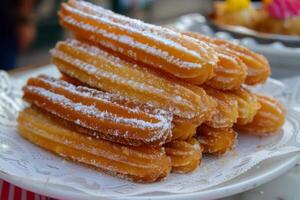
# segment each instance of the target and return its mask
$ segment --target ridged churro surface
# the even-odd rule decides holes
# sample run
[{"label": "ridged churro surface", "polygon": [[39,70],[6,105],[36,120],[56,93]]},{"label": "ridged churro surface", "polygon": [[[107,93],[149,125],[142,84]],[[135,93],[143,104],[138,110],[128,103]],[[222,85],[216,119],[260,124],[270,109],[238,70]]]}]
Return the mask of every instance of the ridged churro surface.
[{"label": "ridged churro surface", "polygon": [[217,46],[223,50],[225,52],[230,55],[234,56],[238,58],[244,63],[247,68],[247,75],[245,81],[245,83],[249,85],[253,85],[261,83],[264,83],[270,75],[271,71],[270,66],[267,59],[262,55],[254,52],[242,46],[226,40],[215,38],[213,38],[196,33],[188,33],[193,35],[199,39],[199,40],[204,41]]},{"label": "ridged churro surface", "polygon": [[119,138],[124,143],[131,145],[139,145],[143,144],[156,145],[162,145],[171,138],[172,116],[166,111],[149,107],[126,99],[117,95],[81,86],[76,86],[64,81],[46,76],[40,76],[38,77],[29,79],[27,84],[24,88],[24,100],[50,113],[74,124],[93,131],[96,137],[105,138],[113,137],[114,139]]},{"label": "ridged churro surface", "polygon": [[250,91],[244,88],[241,88],[236,90],[230,91],[230,94],[237,100],[238,104],[238,118],[236,124],[240,125],[250,123],[253,119],[261,105],[257,99],[257,96]]},{"label": "ridged churro surface", "polygon": [[260,103],[261,107],[260,108],[257,112],[253,119],[250,123],[242,125],[238,125],[236,126],[239,131],[241,131],[246,132],[250,134],[263,136],[266,135],[270,135],[278,133],[278,132],[285,122],[286,110],[281,103],[273,98],[261,95],[256,95],[259,103]]},{"label": "ridged churro surface", "polygon": [[191,138],[186,141],[178,141],[176,140],[172,142],[165,145],[167,157],[168,155],[171,159],[172,165],[172,172],[181,173],[187,173],[192,171],[196,169],[199,165],[202,159],[202,150],[200,145],[196,138]]},{"label": "ridged churro surface", "polygon": [[141,21],[132,19],[112,12],[95,5],[82,1],[69,0],[67,3],[63,3],[59,13],[61,24],[68,29],[72,31],[77,38],[88,40],[96,45],[100,45],[119,53],[136,61],[144,63],[154,68],[156,68],[180,78],[188,80],[192,79],[192,82],[198,83],[202,83],[212,77],[214,65],[216,64],[217,58],[216,54],[212,48],[204,42],[197,42],[191,38],[166,28],[148,24]]},{"label": "ridged churro surface", "polygon": [[205,125],[203,125],[198,128],[197,132],[197,136],[203,149],[203,153],[206,153],[216,155],[221,155],[225,153],[230,150],[234,149],[236,145],[237,141],[237,133],[231,128],[224,128],[218,129],[209,127]]},{"label": "ridged churro surface", "polygon": [[[222,90],[230,90],[239,88],[245,81],[247,74],[247,67],[241,59],[235,55],[229,52],[222,47],[217,45],[212,42],[208,42],[211,47],[217,52],[218,57],[218,61],[214,68],[214,70],[215,74],[213,78],[205,82],[208,85],[214,88]],[[192,37],[197,40],[200,41],[206,41],[207,43],[207,40],[203,40],[203,36],[197,33],[193,32],[184,32],[185,35]]]},{"label": "ridged churro surface", "polygon": [[201,123],[212,108],[211,102],[204,101],[207,96],[204,90],[197,93],[185,86],[185,84],[178,82],[174,79],[164,77],[159,74],[134,64],[125,61],[97,47],[75,40],[69,40],[65,42],[59,42],[54,50],[52,50],[53,62],[58,68],[63,73],[82,82],[98,89],[118,94],[140,102],[145,104],[147,103],[159,108],[169,111],[176,115],[180,118],[194,121],[197,123]]},{"label": "ridged churro surface", "polygon": [[18,118],[20,134],[31,142],[65,158],[75,161],[105,172],[112,175],[138,182],[155,182],[167,176],[171,169],[171,163],[170,158],[166,156],[164,148],[136,147],[130,147],[98,139],[92,139],[89,137],[69,130],[62,126],[60,126],[58,122],[54,121],[46,115],[42,114],[31,108],[27,108],[20,113]]},{"label": "ridged churro surface", "polygon": [[238,110],[238,103],[237,99],[227,92],[214,89],[210,87],[204,87],[205,90],[207,94],[213,98],[217,102],[217,106],[213,114],[211,119],[205,122],[205,124],[211,127],[216,128],[227,128],[232,127],[234,123],[236,123],[237,119],[239,115]]}]

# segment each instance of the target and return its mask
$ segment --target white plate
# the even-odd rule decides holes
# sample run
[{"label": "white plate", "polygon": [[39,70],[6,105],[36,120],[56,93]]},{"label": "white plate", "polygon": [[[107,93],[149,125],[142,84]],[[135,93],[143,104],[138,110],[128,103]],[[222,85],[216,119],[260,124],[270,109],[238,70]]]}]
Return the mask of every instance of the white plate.
[{"label": "white plate", "polygon": [[[208,17],[207,16],[207,21],[209,25],[213,28],[218,31],[225,31],[230,33],[236,37],[241,38],[250,37],[254,38],[261,43],[271,43],[279,41],[287,46],[294,47],[299,47],[300,45],[300,36],[289,35],[279,34],[268,33],[260,32],[241,26],[228,25],[218,24],[216,23]],[[263,5],[261,5],[261,2],[253,2],[252,5],[257,9],[259,9],[263,7]]]},{"label": "white plate", "polygon": [[260,43],[267,44],[276,42],[280,42],[289,47],[299,47],[300,45],[300,36],[293,36],[276,34],[264,33],[258,32],[245,27],[240,26],[226,25],[219,24],[215,23],[212,21],[208,21],[208,23],[211,27],[217,31],[224,31],[230,33],[236,37],[239,38],[251,37],[256,39]]},{"label": "white plate", "polygon": [[[231,180],[210,188],[187,193],[182,192],[177,194],[164,192],[144,193],[142,195],[124,196],[119,196],[119,199],[196,199],[211,199],[224,197],[254,188],[275,178],[289,170],[297,163],[299,154],[290,154],[292,153],[282,156],[273,158],[262,162],[245,173]],[[16,185],[31,191],[48,196],[60,199],[118,199],[118,198],[101,197],[92,196],[79,190],[64,186],[65,182],[61,185],[49,183],[48,180],[43,182],[34,180],[34,177],[22,176],[16,176],[14,170],[10,173],[5,173],[4,170],[0,174],[0,178],[8,181]],[[297,99],[298,92],[287,90],[292,87],[285,87],[284,83],[277,81],[270,81],[273,83],[258,89],[258,90],[269,91],[274,95],[285,99],[282,100],[290,100],[286,103],[298,108],[299,104],[293,101]],[[40,69],[26,72],[21,75],[16,75],[13,81],[14,85],[22,86],[27,78],[42,73],[57,75],[56,69],[51,65],[49,65]],[[286,133],[294,132],[299,130],[300,124],[298,120],[297,116],[291,118],[290,125],[287,126]],[[297,89],[300,82],[295,85],[294,81],[287,85],[294,85]],[[176,176],[177,178],[184,177],[185,175]],[[281,95],[281,91],[285,92],[284,96]],[[140,185],[140,187],[147,187],[147,185]],[[257,144],[252,141],[252,144],[258,145]],[[164,191],[169,191],[169,187]],[[295,97],[289,93],[295,94]],[[293,120],[297,122],[294,125]],[[180,186],[182,183],[179,179]],[[3,77],[2,80],[6,81]],[[225,170],[222,167],[220,169]],[[290,97],[287,99],[286,96]]]},{"label": "white plate", "polygon": [[[255,188],[261,185],[270,181],[291,169],[298,162],[300,157],[299,154],[289,154],[272,159],[266,160],[244,174],[232,180],[217,186],[210,189],[192,193],[171,195],[167,194],[156,195],[154,196],[150,194],[148,195],[139,196],[123,198],[121,199],[128,200],[134,200],[143,199],[152,200],[176,200],[183,199],[190,200],[213,199],[225,197],[242,192]],[[41,184],[39,183],[17,178],[0,172],[0,177],[5,180],[25,189],[54,198],[61,199],[84,200],[97,200],[108,199],[88,195],[79,191],[66,187],[60,187],[56,185],[48,184]]]}]

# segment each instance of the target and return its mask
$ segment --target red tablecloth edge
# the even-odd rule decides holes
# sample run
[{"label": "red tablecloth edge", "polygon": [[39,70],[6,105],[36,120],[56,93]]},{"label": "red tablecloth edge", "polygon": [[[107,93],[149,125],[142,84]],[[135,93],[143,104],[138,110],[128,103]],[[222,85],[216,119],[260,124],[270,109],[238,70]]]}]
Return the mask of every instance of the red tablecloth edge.
[{"label": "red tablecloth edge", "polygon": [[51,200],[51,198],[47,197],[28,191],[25,190],[9,183],[5,181],[0,179],[0,200]]}]

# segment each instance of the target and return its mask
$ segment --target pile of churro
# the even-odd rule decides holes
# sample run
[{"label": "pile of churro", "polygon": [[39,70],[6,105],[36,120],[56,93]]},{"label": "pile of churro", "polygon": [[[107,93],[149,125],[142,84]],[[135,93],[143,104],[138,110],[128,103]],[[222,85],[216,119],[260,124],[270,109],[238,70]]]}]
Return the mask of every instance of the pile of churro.
[{"label": "pile of churro", "polygon": [[59,14],[61,24],[72,33],[72,38],[59,42],[51,52],[53,63],[61,73],[61,78],[56,78],[46,75],[30,78],[23,89],[24,93],[23,99],[30,105],[19,113],[18,120],[20,134],[29,141],[47,150],[72,161],[91,167],[109,174],[137,182],[150,183],[166,178],[171,173],[188,173],[197,169],[201,162],[203,153],[219,156],[235,148],[237,144],[237,131],[241,134],[269,135],[277,133],[284,123],[286,111],[282,105],[275,99],[251,92],[244,86],[264,83],[270,75],[270,67],[265,57],[236,44],[223,40],[211,38],[197,33],[179,31],[148,24],[138,20],[119,15],[87,2],[71,0],[62,4]]}]

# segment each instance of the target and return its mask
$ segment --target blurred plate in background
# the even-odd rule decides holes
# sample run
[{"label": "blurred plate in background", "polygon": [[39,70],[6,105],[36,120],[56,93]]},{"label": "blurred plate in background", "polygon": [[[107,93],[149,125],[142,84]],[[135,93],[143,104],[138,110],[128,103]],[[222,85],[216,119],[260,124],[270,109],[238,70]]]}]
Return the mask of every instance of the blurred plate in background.
[{"label": "blurred plate in background", "polygon": [[[268,44],[276,42],[279,42],[289,47],[300,47],[300,36],[285,35],[281,34],[265,33],[254,30],[246,27],[235,25],[233,25],[219,24],[210,19],[209,15],[207,15],[206,19],[206,23],[216,32],[217,32],[221,31],[230,33],[234,38],[241,38],[250,37],[255,39],[258,43],[263,44]],[[253,1],[252,6],[257,9],[260,9],[262,6],[260,2],[254,2]]]},{"label": "blurred plate in background", "polygon": [[[299,61],[300,55],[300,40],[296,39],[300,37],[287,36],[270,34],[259,33],[265,37],[261,37],[257,35],[254,38],[254,31],[248,30],[249,34],[239,34],[238,38],[236,33],[235,35],[233,30],[226,30],[230,28],[228,27],[225,29],[216,29],[215,25],[211,23],[201,14],[196,13],[194,14],[189,14],[181,17],[171,24],[169,24],[166,26],[182,30],[187,30],[201,33],[207,35],[224,39],[230,40],[241,44],[253,50],[266,56],[270,62],[272,69],[272,77],[277,78],[282,78],[300,74],[300,65]],[[286,42],[283,42],[282,38],[286,38],[284,40],[294,45],[290,46],[286,45]],[[272,35],[272,38],[266,36],[268,35]],[[249,35],[251,31],[252,35]]]},{"label": "blurred plate in background", "polygon": [[233,37],[238,38],[251,37],[255,39],[257,41],[262,44],[268,44],[276,42],[280,42],[286,46],[289,47],[300,47],[300,36],[283,35],[279,34],[275,34],[258,32],[256,31],[245,27],[239,26],[226,25],[218,24],[208,19],[207,23],[213,29],[217,32],[220,31],[224,31],[230,33]]}]

